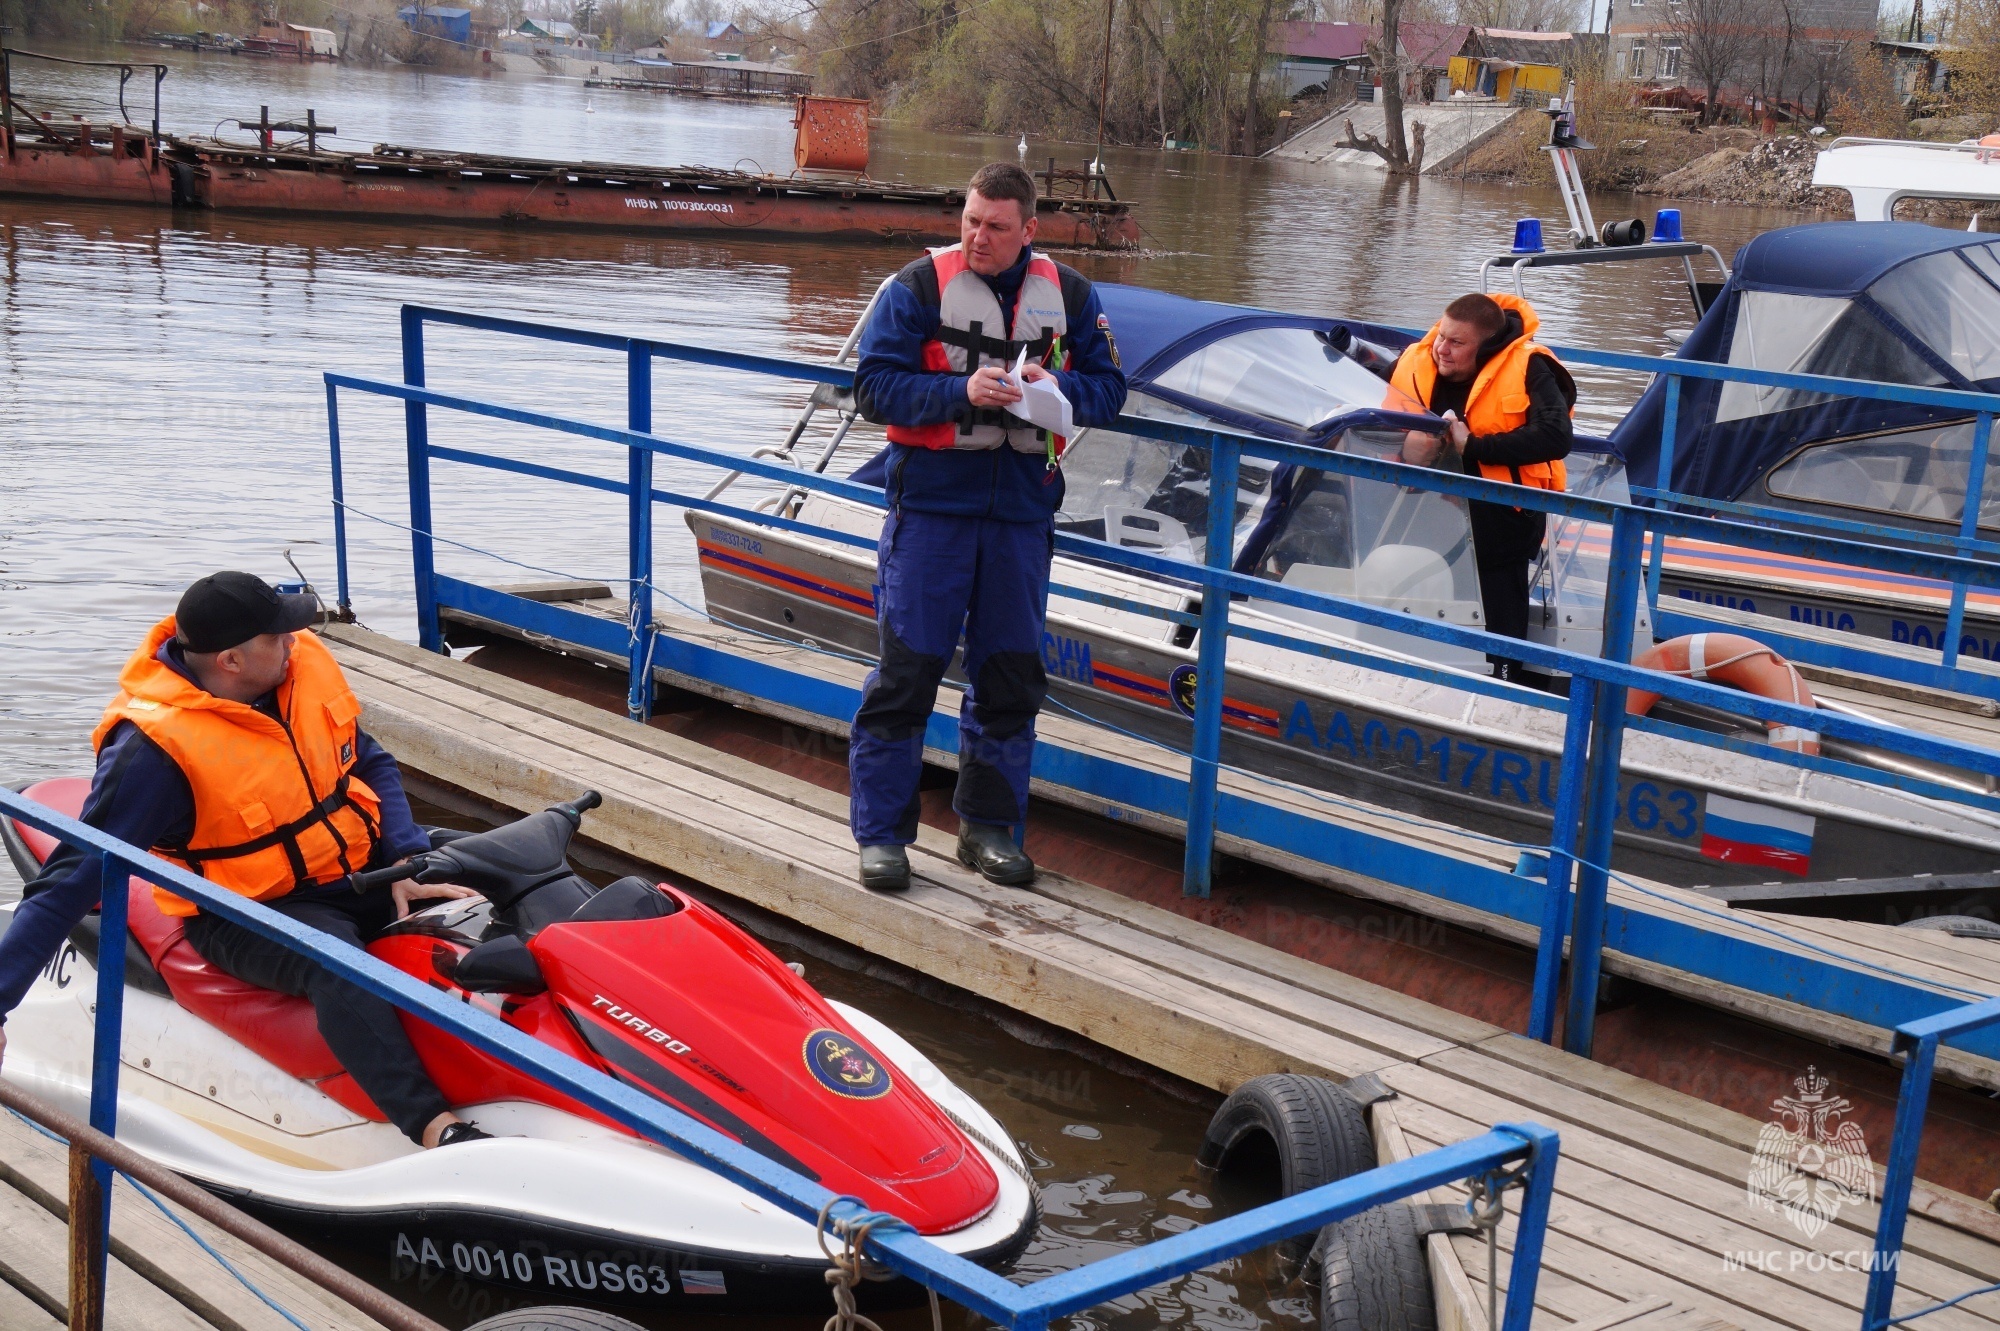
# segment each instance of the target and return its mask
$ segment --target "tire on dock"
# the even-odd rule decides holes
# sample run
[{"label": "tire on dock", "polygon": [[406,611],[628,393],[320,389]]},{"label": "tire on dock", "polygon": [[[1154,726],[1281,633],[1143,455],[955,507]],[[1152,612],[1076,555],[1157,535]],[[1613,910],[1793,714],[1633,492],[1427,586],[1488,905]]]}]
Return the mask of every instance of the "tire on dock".
[{"label": "tire on dock", "polygon": [[1436,1307],[1424,1236],[1411,1205],[1393,1201],[1324,1227],[1314,1250],[1320,1266],[1320,1331],[1437,1331]]},{"label": "tire on dock", "polygon": [[[1289,1196],[1375,1168],[1377,1157],[1363,1106],[1339,1085],[1322,1078],[1289,1073],[1274,1073],[1252,1078],[1236,1088],[1213,1115],[1196,1158],[1198,1166],[1220,1172],[1249,1171],[1275,1166],[1280,1196]],[[1294,1259],[1304,1258],[1312,1245],[1311,1235],[1285,1240],[1280,1249]]]},{"label": "tire on dock", "polygon": [[636,1323],[603,1310],[575,1307],[550,1306],[521,1308],[506,1311],[480,1321],[468,1327],[466,1331],[644,1331]]},{"label": "tire on dock", "polygon": [[1896,927],[1905,930],[1943,932],[1954,937],[1992,939],[2000,939],[2000,922],[1971,915],[1933,915],[1907,921]]}]

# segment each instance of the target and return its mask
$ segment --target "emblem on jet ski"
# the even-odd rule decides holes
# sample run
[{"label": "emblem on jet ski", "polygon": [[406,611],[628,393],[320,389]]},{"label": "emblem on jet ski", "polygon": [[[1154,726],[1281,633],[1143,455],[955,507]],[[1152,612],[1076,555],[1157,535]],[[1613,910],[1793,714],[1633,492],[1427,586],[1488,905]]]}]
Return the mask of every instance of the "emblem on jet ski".
[{"label": "emblem on jet ski", "polygon": [[856,1099],[874,1099],[888,1093],[891,1088],[891,1079],[886,1068],[850,1038],[831,1030],[822,1029],[812,1033],[805,1042],[804,1051],[805,1063],[818,1081],[836,1094]]}]

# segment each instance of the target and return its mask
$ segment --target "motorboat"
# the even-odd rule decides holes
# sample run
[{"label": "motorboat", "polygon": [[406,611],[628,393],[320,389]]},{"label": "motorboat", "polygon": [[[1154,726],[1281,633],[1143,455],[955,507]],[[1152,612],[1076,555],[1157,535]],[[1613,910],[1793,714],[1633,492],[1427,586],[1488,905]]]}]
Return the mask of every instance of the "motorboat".
[{"label": "motorboat", "polygon": [[[1232,637],[1227,649],[1223,759],[1239,767],[1524,844],[1547,845],[1558,788],[1564,715],[1530,690],[1449,683],[1489,673],[1482,653],[1251,597],[1232,609],[1232,624],[1348,650],[1347,660]],[[1990,871],[2000,850],[2000,816],[1974,807],[1657,733],[1627,734],[1614,864],[1656,880],[1690,886],[1759,883],[1780,874],[1815,879]],[[1224,428],[1371,458],[1396,459],[1412,417],[1378,374],[1410,335],[1365,322],[1200,301],[1142,288],[1099,283],[1132,391],[1125,410],[1140,418]],[[1244,457],[1235,502],[1232,562],[1237,572],[1469,628],[1483,625],[1467,509],[1456,497]],[[1043,649],[1053,707],[1186,751],[1190,741],[1199,595],[1186,585],[1064,553],[1057,557]],[[716,620],[855,656],[876,652],[873,551],[835,540],[691,510],[707,610]],[[1210,499],[1205,452],[1111,429],[1088,429],[1069,442],[1058,530],[1152,553],[1202,560]],[[1555,519],[1535,580],[1534,640],[1593,655],[1601,650],[1607,533],[1589,523]],[[873,538],[882,515],[861,503],[795,487],[759,500],[765,510],[856,537]],[[1571,491],[1628,501],[1627,433],[1580,443],[1569,464]],[[868,481],[878,472],[849,401],[816,465]],[[1985,780],[1831,742],[1825,752],[1985,794]],[[1768,268],[1760,251],[1741,266],[1697,337],[1723,329]],[[1655,716],[1759,740],[1759,726],[1665,703]],[[1395,659],[1443,670],[1417,679],[1376,664]],[[1103,604],[1105,596],[1180,614],[1179,621]],[[1635,646],[1653,642],[1642,601]],[[1945,245],[1929,252],[1967,263]]]},{"label": "motorboat", "polygon": [[[1740,250],[1727,283],[1676,355],[1683,360],[1973,391],[2000,391],[2000,242],[1990,236],[1903,222],[1832,222],[1763,232]],[[1655,381],[1609,436],[1633,483],[1705,498],[1874,525],[1883,532],[1863,539],[1892,544],[1898,531],[1955,537],[1964,514],[1975,421],[1964,410],[1693,379],[1683,381],[1669,485],[1660,486],[1659,464],[1665,381]],[[1948,585],[1808,559],[1672,539],[1663,568],[1661,595],[1927,649],[1941,648],[1951,595]],[[2000,658],[2000,594],[1970,591],[1959,651],[1980,661]],[[2000,484],[1989,475],[1977,522],[1984,540],[2000,525]]]},{"label": "motorboat", "polygon": [[[118,1107],[119,1141],[257,1213],[302,1232],[555,1304],[581,1300],[657,1311],[799,1312],[826,1309],[825,1259],[814,1226],[407,1013],[402,1018],[428,1072],[458,1112],[493,1137],[421,1151],[390,1125],[328,1051],[308,1001],[244,985],[200,958],[145,883],[132,882]],[[798,1173],[902,1218],[946,1250],[997,1266],[1020,1252],[1039,1226],[1038,1194],[1007,1130],[911,1045],[869,1014],[826,999],[754,938],[678,886],[630,876],[598,889],[570,870],[565,852],[594,794],[479,834],[434,831],[431,852],[368,876],[460,882],[481,894],[416,910],[368,948],[381,961],[699,1120]],[[93,914],[44,970],[9,1020],[5,1078],[80,1116],[88,1112],[99,931]],[[0,837],[24,880],[55,850],[52,838],[0,816]],[[29,798],[74,816],[89,782],[62,778],[28,787]],[[865,1287],[863,1302],[922,1296],[915,1285]]]}]

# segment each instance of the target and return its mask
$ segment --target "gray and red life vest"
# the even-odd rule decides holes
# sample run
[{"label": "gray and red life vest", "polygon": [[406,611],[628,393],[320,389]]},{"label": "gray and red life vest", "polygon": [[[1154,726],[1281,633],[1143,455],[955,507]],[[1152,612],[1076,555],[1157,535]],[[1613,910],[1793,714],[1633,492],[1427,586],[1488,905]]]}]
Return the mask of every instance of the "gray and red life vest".
[{"label": "gray and red life vest", "polygon": [[[917,295],[939,310],[939,330],[922,348],[922,367],[929,372],[968,375],[987,365],[1010,371],[1024,347],[1030,361],[1053,369],[1067,366],[1065,274],[1054,261],[1032,252],[1016,301],[1012,326],[1008,328],[999,299],[985,281],[968,267],[960,245],[931,250],[929,263],[935,272],[935,286],[925,291],[918,264]],[[1024,420],[997,408],[973,408],[959,421],[923,426],[890,425],[886,432],[892,442],[929,449],[990,450],[1006,445],[1025,453],[1043,453],[1049,446],[1041,431]],[[1059,454],[1063,441],[1055,441],[1055,451]]]}]

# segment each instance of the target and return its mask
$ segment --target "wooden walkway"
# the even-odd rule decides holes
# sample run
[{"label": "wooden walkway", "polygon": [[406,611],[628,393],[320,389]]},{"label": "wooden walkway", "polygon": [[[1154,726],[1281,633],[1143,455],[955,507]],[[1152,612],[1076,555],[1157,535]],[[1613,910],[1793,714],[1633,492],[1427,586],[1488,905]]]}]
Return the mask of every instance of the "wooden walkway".
[{"label": "wooden walkway", "polygon": [[[238,1281],[179,1227],[120,1176],[114,1194],[105,1318],[106,1331],[297,1331],[293,1324]],[[0,1110],[0,1331],[55,1331],[67,1325],[68,1273],[68,1149],[8,1111]],[[263,1291],[315,1331],[380,1331],[379,1324],[247,1245],[197,1217],[180,1217]]]},{"label": "wooden walkway", "polygon": [[[1374,1110],[1374,1129],[1384,1157],[1462,1139],[1504,1120],[1535,1119],[1561,1132],[1562,1154],[1536,1325],[1615,1327],[1641,1331],[1858,1327],[1873,1208],[1849,1205],[1813,1237],[1751,1202],[1745,1189],[1761,1123],[1144,903],[1048,873],[1030,890],[997,890],[956,864],[950,837],[925,827],[911,856],[920,881],[905,895],[870,894],[855,881],[844,797],[777,771],[514,680],[350,627],[327,632],[365,708],[364,725],[410,768],[511,809],[530,811],[594,787],[606,800],[585,826],[592,839],[1218,1091],[1265,1071],[1294,1070],[1344,1078],[1374,1071],[1398,1094]],[[1920,1183],[1901,1270],[1899,1313],[2000,1280],[2000,1216],[1982,1203]],[[1452,1327],[1483,1328],[1485,1250],[1465,1237],[1433,1240]],[[1926,1317],[1926,1331],[2000,1329],[2000,1296]]]},{"label": "wooden walkway", "polygon": [[[1677,920],[1718,935],[1829,962],[1825,949],[1911,978],[1953,998],[2000,993],[2000,950],[1989,942],[1862,923],[1735,909],[1693,890],[1652,883],[1631,886],[1614,880],[1609,898],[1630,910]],[[1334,828],[1350,828],[1503,872],[1512,871],[1517,852],[1452,826],[1224,769],[1219,784],[1224,792],[1263,802]],[[1606,948],[1604,971],[1821,1041],[1878,1054],[1889,1051],[1889,1030],[1736,987]],[[1336,867],[1240,837],[1219,833],[1216,845],[1231,856],[1532,948],[1536,927],[1369,875],[1366,858]],[[859,689],[868,667],[862,662],[691,617],[660,616],[659,628],[679,639],[847,688]],[[1047,712],[1038,720],[1038,742],[1116,762],[1184,784],[1189,763],[1164,748],[1060,714]],[[1931,690],[1906,690],[1902,698],[1816,685],[1901,724],[1924,724],[1945,733],[1969,723],[1991,728],[1974,736],[2000,746],[2000,723],[1970,712],[1946,714],[1928,705]],[[720,687],[711,681],[658,666],[662,682],[845,738],[846,723]],[[1037,779],[1032,790],[1038,797],[1178,838],[1181,822]],[[625,604],[601,584],[518,584],[499,589],[625,622]],[[2000,1062],[1956,1050],[1940,1050],[1939,1068],[1947,1078],[1983,1090],[2000,1092]],[[446,611],[447,620],[513,639],[525,637],[519,631],[457,611]],[[929,749],[926,760],[955,769],[957,753]],[[937,706],[955,718],[958,697],[947,690]],[[567,647],[572,654],[590,660],[589,649]],[[623,658],[601,658],[623,670]]]}]

